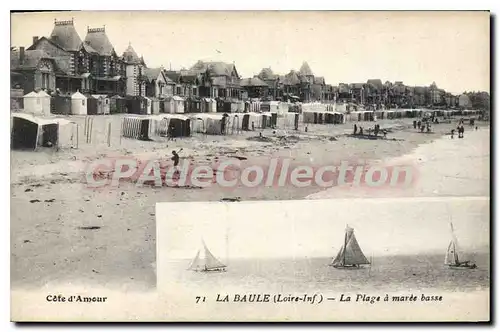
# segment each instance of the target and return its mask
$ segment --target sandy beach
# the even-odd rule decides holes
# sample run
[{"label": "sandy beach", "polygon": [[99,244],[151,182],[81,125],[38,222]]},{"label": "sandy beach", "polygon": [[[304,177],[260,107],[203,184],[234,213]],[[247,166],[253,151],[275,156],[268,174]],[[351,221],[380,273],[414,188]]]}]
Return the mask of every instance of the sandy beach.
[{"label": "sandy beach", "polygon": [[[223,198],[239,197],[243,200],[270,200],[339,197],[362,194],[331,188],[324,191],[317,187],[246,188],[241,186],[230,191],[215,186],[202,189],[137,187],[129,183],[122,183],[119,187],[96,190],[89,189],[82,181],[82,175],[89,162],[100,158],[130,156],[143,159],[153,158],[168,159],[173,149],[183,148],[181,158],[196,164],[209,164],[215,160],[222,161],[236,155],[246,157],[248,163],[262,163],[272,157],[289,157],[295,161],[320,164],[337,163],[342,160],[362,159],[371,162],[388,162],[398,157],[421,159],[421,164],[426,166],[425,177],[433,175],[435,179],[443,179],[443,171],[457,176],[446,178],[456,184],[450,192],[446,181],[436,195],[489,195],[488,186],[484,183],[489,177],[489,129],[467,130],[463,140],[442,138],[456,122],[433,125],[433,133],[427,134],[418,133],[412,126],[412,119],[380,120],[381,127],[391,130],[387,140],[370,140],[349,137],[353,123],[341,125],[309,125],[307,134],[302,123],[299,133],[287,132],[295,138],[280,142],[274,137],[271,129],[262,130],[262,134],[270,139],[265,142],[248,139],[257,136],[259,132],[243,132],[237,135],[211,136],[196,134],[192,137],[171,142],[163,140],[148,142],[119,138],[121,116],[95,116],[93,139],[89,144],[80,136],[78,149],[63,147],[60,151],[44,150],[37,152],[11,151],[11,283],[14,288],[40,287],[48,283],[55,284],[73,281],[98,285],[121,284],[133,289],[142,290],[154,288],[156,283],[154,265],[156,258],[155,221],[155,203],[170,201],[217,201]],[[472,166],[480,180],[473,186],[460,180]],[[417,186],[403,193],[410,196],[430,194]],[[111,147],[107,145],[106,130],[108,123],[112,124]],[[449,159],[463,156],[463,162],[453,162],[454,167],[431,166],[449,164]],[[84,117],[71,117],[72,121],[79,123],[82,137]],[[370,127],[374,124],[358,122],[358,126]],[[453,143],[456,150],[448,150]],[[427,151],[441,151],[434,154]]]}]

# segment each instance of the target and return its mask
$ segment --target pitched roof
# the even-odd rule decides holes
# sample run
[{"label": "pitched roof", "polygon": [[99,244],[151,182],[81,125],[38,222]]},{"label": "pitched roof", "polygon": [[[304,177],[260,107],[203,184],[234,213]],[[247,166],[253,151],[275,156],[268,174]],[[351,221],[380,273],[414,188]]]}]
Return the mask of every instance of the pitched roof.
[{"label": "pitched roof", "polygon": [[114,49],[107,36],[104,28],[93,28],[91,29],[87,29],[87,34],[85,38],[85,42],[89,45],[95,50],[96,50],[99,55],[106,56],[110,56],[114,53]]},{"label": "pitched roof", "polygon": [[140,59],[135,51],[131,45],[130,43],[129,45],[123,54],[123,60],[128,63],[131,64],[139,64],[141,63],[141,59]]},{"label": "pitched roof", "polygon": [[82,43],[82,47],[84,48],[86,52],[91,53],[99,53],[86,41]]},{"label": "pitched roof", "polygon": [[194,65],[189,69],[199,73],[207,71],[211,74],[218,76],[230,76],[235,67],[234,64],[230,64],[223,62],[204,62],[200,60]]},{"label": "pitched roof", "polygon": [[33,69],[37,67],[41,59],[55,59],[48,55],[45,51],[41,50],[26,50],[24,54],[24,60],[23,64],[20,64],[20,52],[17,50],[11,52],[11,57],[10,62],[11,66],[11,70],[22,69]]},{"label": "pitched roof", "polygon": [[51,41],[52,41],[64,49],[68,51],[79,51],[82,41],[77,32],[75,28],[72,20],[70,21],[55,21],[54,28],[50,36]]},{"label": "pitched roof", "polygon": [[179,82],[179,79],[181,75],[179,71],[165,70],[167,71],[164,71],[166,77],[173,81],[174,82]]},{"label": "pitched roof", "polygon": [[63,56],[59,56],[56,58],[52,57],[43,50],[25,50],[24,60],[23,64],[20,64],[20,59],[19,52],[20,51],[16,50],[11,52],[11,70],[21,70],[36,69],[39,63],[42,59],[46,59],[51,61],[55,65],[54,70],[59,73],[68,74],[70,71],[70,55]]},{"label": "pitched roof", "polygon": [[286,75],[285,76],[283,82],[286,85],[295,85],[300,84],[300,82],[299,78],[297,74],[298,73],[293,70],[292,70]]},{"label": "pitched roof", "polygon": [[149,81],[157,80],[159,76],[162,71],[162,68],[144,68],[144,72],[143,70],[144,76],[146,76]]},{"label": "pitched roof", "polygon": [[241,80],[240,84],[241,86],[256,87],[265,87],[269,85],[267,84],[259,78],[258,77],[254,77],[252,78],[245,78]]},{"label": "pitched roof", "polygon": [[314,75],[310,67],[306,61],[304,61],[299,71],[299,74],[303,76],[312,76]]},{"label": "pitched roof", "polygon": [[383,84],[381,80],[379,79],[369,79],[368,81],[367,79],[367,84],[371,84],[372,85],[378,89],[382,89],[383,88]]}]

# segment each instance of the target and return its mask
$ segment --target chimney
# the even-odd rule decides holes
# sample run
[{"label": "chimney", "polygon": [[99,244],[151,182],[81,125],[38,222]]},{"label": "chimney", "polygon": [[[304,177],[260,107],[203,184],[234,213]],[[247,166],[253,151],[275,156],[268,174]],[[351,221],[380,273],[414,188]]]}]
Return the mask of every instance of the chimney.
[{"label": "chimney", "polygon": [[37,36],[33,36],[33,45],[37,43],[39,39],[39,37]]},{"label": "chimney", "polygon": [[23,65],[24,64],[25,56],[25,47],[20,47],[19,50],[19,55],[20,65]]}]

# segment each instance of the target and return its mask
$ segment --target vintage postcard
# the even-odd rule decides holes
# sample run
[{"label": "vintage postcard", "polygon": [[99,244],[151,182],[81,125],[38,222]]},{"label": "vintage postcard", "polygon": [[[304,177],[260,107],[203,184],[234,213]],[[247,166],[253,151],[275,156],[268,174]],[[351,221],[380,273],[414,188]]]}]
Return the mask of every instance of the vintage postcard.
[{"label": "vintage postcard", "polygon": [[70,11],[11,13],[10,77],[11,171],[11,320],[16,321],[427,321],[490,321],[490,13],[486,11],[337,11]]}]

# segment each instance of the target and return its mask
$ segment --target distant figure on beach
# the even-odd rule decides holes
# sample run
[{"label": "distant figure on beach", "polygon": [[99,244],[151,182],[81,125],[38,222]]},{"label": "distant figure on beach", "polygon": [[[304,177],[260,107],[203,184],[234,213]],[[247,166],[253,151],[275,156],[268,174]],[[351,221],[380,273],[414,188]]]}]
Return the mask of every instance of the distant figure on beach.
[{"label": "distant figure on beach", "polygon": [[383,138],[386,139],[387,137],[387,131],[385,128],[383,131]]},{"label": "distant figure on beach", "polygon": [[252,131],[255,131],[255,125],[253,120],[251,125],[252,127]]},{"label": "distant figure on beach", "polygon": [[167,131],[167,141],[175,139],[173,138],[174,134],[175,126],[172,124],[170,124]]},{"label": "distant figure on beach", "polygon": [[430,123],[427,123],[427,132],[428,134],[431,130],[431,126]]},{"label": "distant figure on beach", "polygon": [[359,134],[362,135],[363,135],[363,127],[360,127],[360,129]]},{"label": "distant figure on beach", "polygon": [[356,135],[357,133],[357,129],[358,129],[356,124],[354,124],[354,128],[353,135]]},{"label": "distant figure on beach", "polygon": [[464,127],[465,126],[461,125],[458,130],[459,136],[457,137],[461,138],[464,138]]},{"label": "distant figure on beach", "polygon": [[478,129],[477,125],[475,128],[476,132]]},{"label": "distant figure on beach", "polygon": [[420,120],[417,122],[417,127],[420,128],[421,128],[421,124],[422,124]]},{"label": "distant figure on beach", "polygon": [[420,132],[423,133],[425,128],[424,124],[423,126],[422,124],[420,127]]},{"label": "distant figure on beach", "polygon": [[379,124],[376,124],[374,130],[374,131],[375,136],[379,136],[378,135],[380,128]]},{"label": "distant figure on beach", "polygon": [[455,138],[454,137],[455,130],[453,128],[451,131],[451,139]]},{"label": "distant figure on beach", "polygon": [[417,121],[415,120],[414,119],[413,124],[414,129],[418,128],[417,127]]},{"label": "distant figure on beach", "polygon": [[308,128],[309,127],[305,126],[305,132],[308,132]]},{"label": "distant figure on beach", "polygon": [[[180,174],[179,173],[178,166],[180,158],[178,154],[179,153],[174,150],[172,152],[173,157],[172,155],[171,159],[174,164],[174,170],[175,168],[174,175]],[[179,151],[180,152],[182,151],[182,147]]]}]

